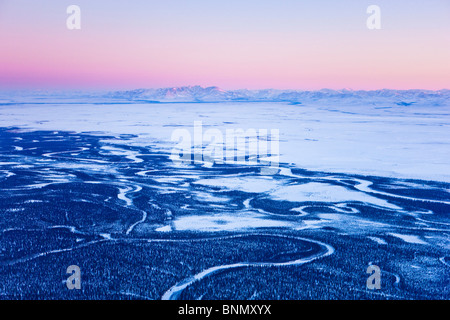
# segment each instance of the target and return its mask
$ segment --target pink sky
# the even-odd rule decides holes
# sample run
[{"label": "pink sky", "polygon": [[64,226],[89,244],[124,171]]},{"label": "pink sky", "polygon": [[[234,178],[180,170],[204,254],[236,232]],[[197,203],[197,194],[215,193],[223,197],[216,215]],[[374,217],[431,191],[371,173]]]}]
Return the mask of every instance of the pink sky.
[{"label": "pink sky", "polygon": [[[112,8],[110,15],[100,6],[81,1],[82,15],[82,30],[67,30],[65,24],[66,15],[64,2],[44,12],[44,7],[29,8],[23,5],[26,1],[2,1],[0,5],[0,88],[118,88],[157,87],[189,85],[217,86],[227,89],[247,88],[312,89],[330,88],[375,89],[381,88],[408,89],[412,88],[439,89],[450,88],[450,5],[447,13],[437,12],[432,23],[428,21],[413,25],[407,23],[417,20],[417,16],[403,16],[400,10],[398,20],[387,4],[383,9],[383,28],[379,30],[368,30],[365,25],[365,6],[350,7],[349,12],[343,12],[344,19],[334,12],[336,21],[324,19],[319,22],[307,15],[298,14],[300,22],[293,19],[287,8],[286,17],[279,16],[285,12],[280,9],[276,21],[265,21],[266,12],[259,12],[259,19],[252,17],[246,25],[245,14],[239,23],[229,25],[222,13],[215,19],[198,18],[190,20],[177,11],[168,13],[158,6],[162,13],[148,18],[138,14],[139,6],[134,6],[129,13],[123,16],[112,14],[121,8]],[[432,19],[435,8],[429,8],[423,19]],[[279,26],[283,19],[290,24]],[[333,10],[325,14],[332,16]],[[442,2],[435,1],[436,6]]]}]

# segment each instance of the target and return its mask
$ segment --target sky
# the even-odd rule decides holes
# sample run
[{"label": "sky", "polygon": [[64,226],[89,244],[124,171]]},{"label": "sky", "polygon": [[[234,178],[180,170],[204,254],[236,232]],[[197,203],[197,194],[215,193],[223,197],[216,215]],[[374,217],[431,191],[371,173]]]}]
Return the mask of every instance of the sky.
[{"label": "sky", "polygon": [[[280,89],[314,90],[323,88],[338,89],[372,90],[384,88],[395,89],[426,89],[437,90],[450,87],[450,0],[444,0],[253,0],[108,0],[0,0],[0,89],[124,89],[169,87],[189,85],[217,86],[227,90],[244,88],[253,89],[275,88]],[[78,5],[81,10],[81,30],[69,30],[65,24],[69,14],[65,11],[69,5]],[[381,29],[370,30],[365,23],[370,15],[366,12],[368,5],[379,5]]]}]

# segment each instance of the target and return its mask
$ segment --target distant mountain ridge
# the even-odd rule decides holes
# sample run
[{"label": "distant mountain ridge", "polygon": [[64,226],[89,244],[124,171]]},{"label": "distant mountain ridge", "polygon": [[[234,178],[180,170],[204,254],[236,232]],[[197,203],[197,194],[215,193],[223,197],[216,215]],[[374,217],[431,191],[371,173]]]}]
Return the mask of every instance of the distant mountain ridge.
[{"label": "distant mountain ridge", "polygon": [[378,106],[388,105],[393,106],[427,105],[436,106],[450,106],[450,89],[444,89],[435,91],[418,89],[408,90],[383,89],[377,90],[353,90],[349,89],[335,90],[330,89],[312,90],[283,90],[275,89],[253,90],[242,89],[236,90],[223,90],[218,87],[184,86],[178,87],[147,89],[134,89],[136,90],[102,92],[96,91],[48,91],[44,90],[30,91],[6,91],[0,92],[0,104],[31,103],[90,103],[97,104],[120,103],[173,103],[191,102],[202,103],[225,102],[285,102],[293,104],[316,104],[329,103],[339,105],[349,105],[370,104]]},{"label": "distant mountain ridge", "polygon": [[371,100],[375,102],[389,101],[397,104],[406,106],[423,101],[433,102],[439,104],[450,102],[450,90],[446,89],[436,91],[426,90],[398,90],[386,89],[366,91],[364,90],[352,90],[348,89],[338,90],[325,89],[314,91],[286,90],[269,89],[261,90],[251,90],[243,89],[226,91],[214,86],[210,87],[192,86],[151,89],[140,89],[125,91],[117,91],[109,93],[107,96],[114,99],[123,99],[131,101],[177,102],[227,102],[231,101],[244,102],[284,102],[301,103],[306,102],[310,103],[315,101],[328,100],[340,101],[345,100],[354,102]]}]

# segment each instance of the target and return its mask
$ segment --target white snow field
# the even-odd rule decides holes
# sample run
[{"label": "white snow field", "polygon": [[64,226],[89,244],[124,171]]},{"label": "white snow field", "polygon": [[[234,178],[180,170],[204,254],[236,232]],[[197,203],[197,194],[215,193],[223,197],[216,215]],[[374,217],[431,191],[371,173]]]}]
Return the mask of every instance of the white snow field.
[{"label": "white snow field", "polygon": [[[399,105],[367,102],[363,101],[356,104],[349,104],[323,101],[310,104],[296,105],[286,102],[165,103],[93,104],[86,103],[74,104],[0,104],[0,127],[17,127],[29,130],[58,130],[82,132],[100,132],[114,135],[127,134],[137,135],[129,144],[151,146],[153,150],[170,152],[175,144],[170,138],[176,128],[188,129],[193,137],[194,121],[202,121],[203,129],[216,128],[225,134],[226,129],[280,129],[280,162],[292,164],[299,168],[331,172],[374,175],[389,177],[433,180],[450,182],[450,107],[447,103],[435,104]],[[127,157],[133,161],[142,161],[131,153]],[[114,147],[104,151],[114,153]]]}]

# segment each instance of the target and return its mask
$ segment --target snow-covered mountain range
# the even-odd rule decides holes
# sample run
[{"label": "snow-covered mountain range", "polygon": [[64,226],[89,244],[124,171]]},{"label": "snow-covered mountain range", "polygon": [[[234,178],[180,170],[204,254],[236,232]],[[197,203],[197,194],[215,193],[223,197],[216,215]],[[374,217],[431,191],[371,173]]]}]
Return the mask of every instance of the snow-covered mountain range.
[{"label": "snow-covered mountain range", "polygon": [[423,90],[393,90],[387,89],[368,91],[343,89],[345,90],[338,90],[324,89],[316,91],[282,90],[271,89],[259,90],[249,90],[245,89],[225,91],[217,87],[186,86],[182,87],[151,89],[141,89],[126,91],[117,91],[109,93],[107,96],[115,99],[125,99],[131,101],[180,102],[225,102],[229,101],[252,102],[277,102],[308,103],[324,101],[333,101],[337,102],[342,101],[355,103],[371,101],[375,103],[380,102],[391,102],[401,105],[406,106],[424,101],[438,105],[445,104],[450,102],[450,90],[446,89],[437,91]]},{"label": "snow-covered mountain range", "polygon": [[185,86],[153,89],[138,89],[125,91],[93,92],[79,91],[75,92],[32,91],[0,92],[0,103],[73,103],[140,103],[185,102],[286,102],[294,104],[318,104],[325,103],[353,105],[363,104],[408,106],[413,105],[431,105],[439,106],[446,105],[450,106],[450,89],[444,89],[436,91],[416,89],[412,90],[399,90],[385,89],[368,91],[347,89],[339,90],[324,89],[313,91],[266,89],[262,90],[249,90],[245,89],[233,90],[223,90],[217,87]]}]

